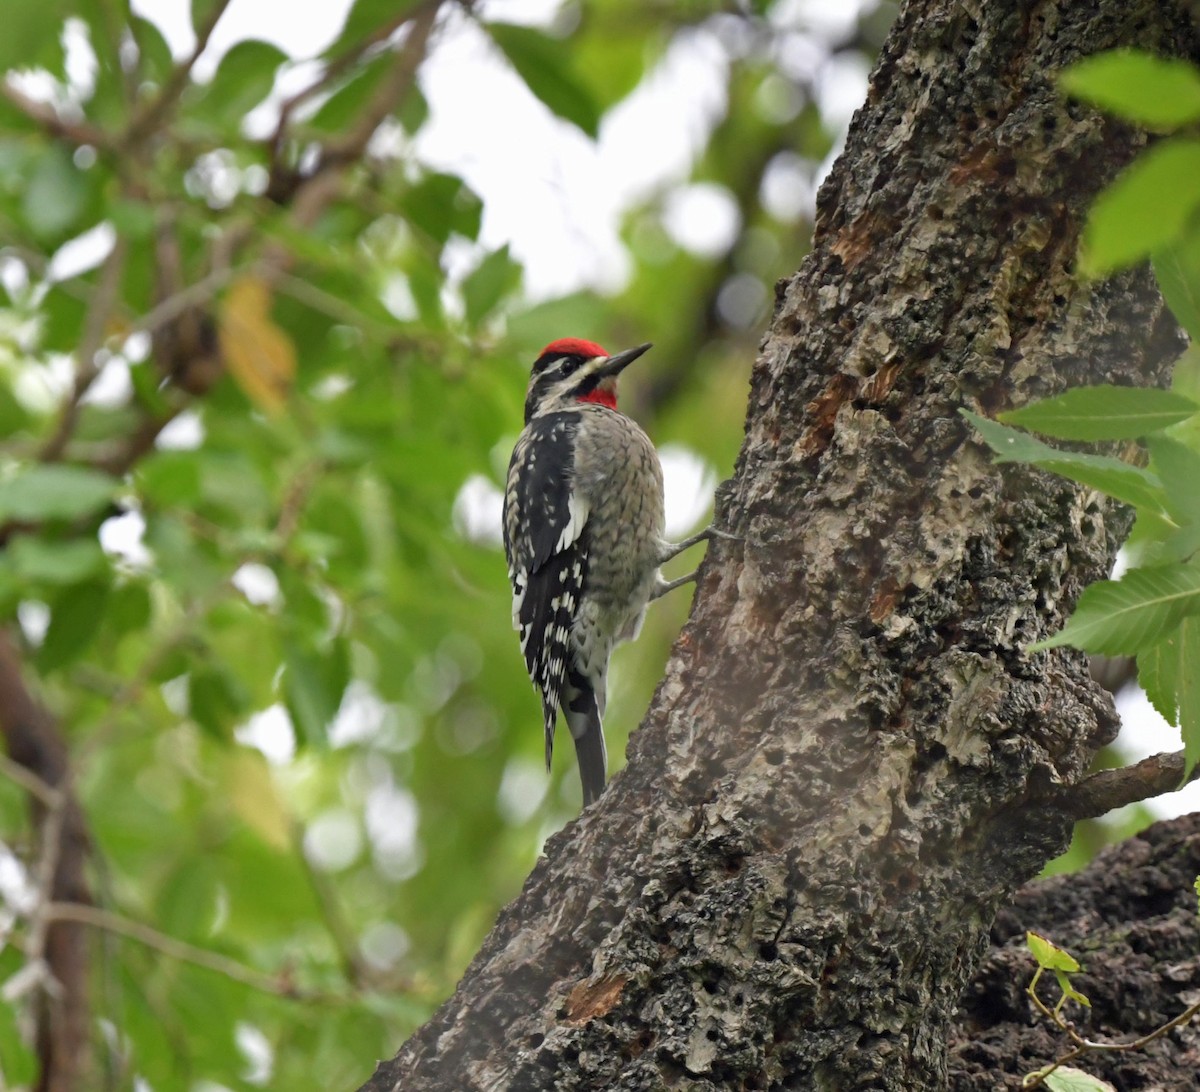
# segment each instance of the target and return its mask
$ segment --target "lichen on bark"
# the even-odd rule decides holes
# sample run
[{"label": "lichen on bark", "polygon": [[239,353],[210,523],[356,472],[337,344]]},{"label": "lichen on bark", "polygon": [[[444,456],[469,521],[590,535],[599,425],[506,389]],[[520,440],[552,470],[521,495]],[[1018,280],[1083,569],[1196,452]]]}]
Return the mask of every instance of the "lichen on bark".
[{"label": "lichen on bark", "polygon": [[1027,4],[914,0],[902,7],[840,159],[820,193],[813,254],[779,290],[775,315],[753,372],[743,451],[718,500],[717,522],[739,540],[712,544],[692,613],[623,770],[598,804],[551,841],[520,897],[504,911],[453,998],[368,1082],[367,1089],[935,1089],[945,1086],[947,1029],[998,908],[1065,843],[1071,821],[1051,790],[1076,780],[1116,726],[1112,707],[1074,652],[1026,656],[1022,647],[1060,625],[1084,583],[1106,574],[1128,520],[1101,497],[1034,470],[997,468],[959,415],[963,406],[986,414],[1083,382],[1162,384],[1180,346],[1146,270],[1089,286],[1071,272],[1087,204],[1137,150],[1143,138],[1056,94],[1053,73],[1081,55],[1129,44],[1167,55],[1197,55],[1197,34],[1184,6],[1146,0]]}]

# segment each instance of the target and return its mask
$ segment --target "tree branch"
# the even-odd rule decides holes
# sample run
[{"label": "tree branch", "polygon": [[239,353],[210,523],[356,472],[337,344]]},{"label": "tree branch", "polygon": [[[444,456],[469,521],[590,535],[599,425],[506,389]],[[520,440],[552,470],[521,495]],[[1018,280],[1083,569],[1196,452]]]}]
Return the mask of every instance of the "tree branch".
[{"label": "tree branch", "polygon": [[105,334],[118,302],[127,253],[127,243],[119,234],[101,269],[97,289],[91,298],[76,359],[73,385],[61,408],[55,430],[40,450],[39,457],[44,463],[61,459],[78,423],[82,400],[100,373],[96,357],[105,340]]},{"label": "tree branch", "polygon": [[39,902],[32,915],[31,960],[43,959],[55,988],[40,990],[35,1011],[36,1044],[40,1067],[38,1092],[74,1092],[87,1065],[89,1042],[86,937],[77,924],[45,918],[45,908],[50,902],[87,905],[91,900],[84,869],[90,842],[81,809],[71,787],[66,744],[51,716],[33,697],[23,682],[18,651],[7,634],[0,632],[0,726],[11,760],[55,795],[30,788],[32,821],[42,843],[41,864],[37,881]]},{"label": "tree branch", "polygon": [[63,117],[52,104],[38,101],[26,95],[13,85],[10,79],[0,77],[0,93],[11,104],[37,124],[46,134],[56,139],[60,139],[76,146],[90,146],[109,151],[113,145],[107,133],[85,121],[73,121]]},{"label": "tree branch", "polygon": [[196,44],[191,54],[174,68],[169,78],[156,97],[148,102],[145,107],[134,116],[125,132],[118,141],[119,146],[130,150],[138,145],[150,134],[159,129],[185,89],[194,66],[207,47],[213,32],[232,0],[216,0],[203,26],[198,29]]},{"label": "tree branch", "polygon": [[344,136],[326,145],[316,172],[299,187],[293,204],[292,219],[297,227],[310,227],[329,204],[336,199],[341,189],[341,178],[344,168],[361,157],[378,127],[398,106],[415,81],[417,71],[426,54],[428,44],[442,0],[428,0],[412,16],[410,33],[396,53],[393,64],[371,100]]},{"label": "tree branch", "polygon": [[[1055,795],[1055,802],[1077,820],[1097,817],[1119,807],[1149,799],[1182,788],[1185,766],[1184,751],[1153,755],[1130,766],[1100,771],[1071,786],[1062,787]],[[1187,784],[1200,776],[1200,766],[1196,766],[1187,779]]]}]

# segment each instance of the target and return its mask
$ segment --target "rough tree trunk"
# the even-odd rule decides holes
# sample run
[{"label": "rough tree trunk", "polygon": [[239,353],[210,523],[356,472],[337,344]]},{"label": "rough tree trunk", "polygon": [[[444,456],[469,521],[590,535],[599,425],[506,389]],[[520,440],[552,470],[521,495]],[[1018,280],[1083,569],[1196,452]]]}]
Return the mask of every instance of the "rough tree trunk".
[{"label": "rough tree trunk", "polygon": [[998,908],[1066,842],[1071,821],[1058,796],[1115,730],[1114,712],[1077,653],[1025,657],[1020,647],[1060,625],[1083,584],[1105,574],[1128,521],[1099,497],[1041,473],[997,468],[957,414],[963,405],[987,414],[1083,382],[1163,384],[1179,344],[1146,273],[1089,288],[1070,274],[1087,203],[1135,152],[1140,136],[1056,95],[1053,72],[1082,55],[1124,44],[1195,56],[1197,35],[1182,2],[1098,0],[1033,4],[915,0],[902,8],[840,160],[820,194],[814,253],[781,292],[753,377],[745,442],[733,480],[720,491],[717,522],[742,540],[713,547],[691,615],[623,771],[597,806],[552,840],[520,897],[506,909],[452,998],[365,1087],[370,1090],[559,1089],[939,1089],[947,1083],[947,1030]]}]

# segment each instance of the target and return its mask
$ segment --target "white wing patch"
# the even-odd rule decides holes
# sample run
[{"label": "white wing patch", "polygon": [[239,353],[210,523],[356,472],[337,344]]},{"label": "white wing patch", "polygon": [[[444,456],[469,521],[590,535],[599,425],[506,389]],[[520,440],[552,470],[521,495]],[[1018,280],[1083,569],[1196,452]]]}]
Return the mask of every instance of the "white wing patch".
[{"label": "white wing patch", "polygon": [[568,520],[553,551],[557,554],[561,553],[579,538],[589,515],[589,509],[586,501],[574,493],[570,493],[567,498],[568,508]]}]

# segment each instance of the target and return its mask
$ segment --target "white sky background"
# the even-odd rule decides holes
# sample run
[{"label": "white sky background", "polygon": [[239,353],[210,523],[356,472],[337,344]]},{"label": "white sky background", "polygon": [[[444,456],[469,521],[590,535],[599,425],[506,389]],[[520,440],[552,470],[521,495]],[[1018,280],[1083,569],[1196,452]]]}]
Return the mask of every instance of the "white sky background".
[{"label": "white sky background", "polygon": [[[479,30],[456,14],[421,68],[420,81],[432,112],[411,149],[422,162],[461,175],[484,199],[480,244],[491,250],[507,242],[525,269],[525,290],[531,298],[550,298],[584,287],[615,291],[628,274],[628,259],[618,236],[624,212],[664,186],[676,186],[664,226],[679,245],[702,253],[721,246],[737,226],[720,207],[720,196],[685,185],[692,163],[724,109],[728,45],[704,29],[681,33],[643,86],[605,117],[597,143],[552,115],[527,90]],[[783,40],[783,69],[812,81],[824,116],[843,126],[866,95],[866,72],[859,63],[832,55],[829,47],[873,0],[795,0],[782,6],[775,19],[805,28]],[[201,77],[214,71],[221,55],[236,41],[256,37],[273,43],[297,59],[312,58],[334,41],[344,20],[349,0],[297,3],[292,0],[233,0],[196,71]],[[1159,718],[1139,693],[1119,702],[1124,724],[1119,745],[1129,760],[1179,748],[1178,732]],[[193,47],[189,0],[133,0],[133,9],[158,24],[177,56]],[[482,18],[548,26],[561,6],[558,0],[488,0],[478,6]],[[696,519],[708,500],[679,504],[679,495],[698,496],[696,483],[706,476],[682,458],[675,483],[676,529]],[[1200,782],[1147,804],[1162,817],[1200,809]],[[818,179],[796,176],[778,200],[801,204],[793,212],[809,212]],[[467,502],[464,520],[473,536],[494,518],[484,508],[496,499],[480,496],[478,504]],[[300,65],[276,90],[284,94],[306,83],[313,68]],[[456,257],[467,267],[475,261],[471,247]]]}]

